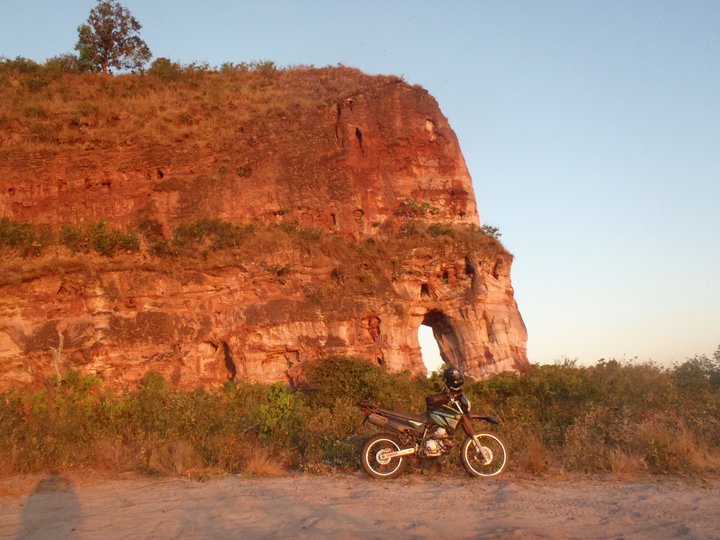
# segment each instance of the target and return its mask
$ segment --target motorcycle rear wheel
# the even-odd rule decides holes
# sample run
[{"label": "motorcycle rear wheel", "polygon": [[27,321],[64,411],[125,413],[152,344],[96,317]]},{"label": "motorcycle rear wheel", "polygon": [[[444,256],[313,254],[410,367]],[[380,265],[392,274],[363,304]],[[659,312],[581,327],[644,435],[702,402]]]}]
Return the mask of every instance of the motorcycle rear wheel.
[{"label": "motorcycle rear wheel", "polygon": [[484,450],[484,454],[476,449],[475,443],[472,437],[468,437],[464,442],[461,449],[461,456],[464,467],[471,476],[478,477],[491,477],[500,474],[504,469],[507,462],[507,453],[505,447],[497,436],[487,433],[476,434],[477,438]]},{"label": "motorcycle rear wheel", "polygon": [[383,453],[399,451],[402,447],[396,436],[386,433],[381,433],[373,436],[365,442],[362,452],[362,465],[367,474],[373,478],[378,479],[392,479],[398,477],[405,469],[408,463],[407,457],[403,456],[387,459],[383,458]]}]

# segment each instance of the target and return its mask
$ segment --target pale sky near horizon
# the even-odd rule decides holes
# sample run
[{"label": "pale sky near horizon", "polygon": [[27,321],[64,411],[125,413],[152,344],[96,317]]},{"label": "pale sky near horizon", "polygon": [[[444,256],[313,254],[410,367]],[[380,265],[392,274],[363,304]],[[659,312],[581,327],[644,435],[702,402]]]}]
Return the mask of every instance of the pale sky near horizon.
[{"label": "pale sky near horizon", "polygon": [[[437,100],[456,133],[472,177],[481,221],[501,228],[503,244],[516,256],[512,272],[515,295],[529,332],[528,351],[531,362],[550,363],[568,358],[591,364],[601,358],[651,360],[667,366],[697,354],[711,355],[720,344],[720,1],[449,1],[397,0],[333,1],[127,0],[122,2],[143,25],[141,34],[155,55],[184,63],[271,60],[280,65],[349,65],[373,74],[396,74],[427,89]],[[39,61],[74,49],[77,26],[86,20],[95,0],[0,0],[0,57],[24,56]]]}]

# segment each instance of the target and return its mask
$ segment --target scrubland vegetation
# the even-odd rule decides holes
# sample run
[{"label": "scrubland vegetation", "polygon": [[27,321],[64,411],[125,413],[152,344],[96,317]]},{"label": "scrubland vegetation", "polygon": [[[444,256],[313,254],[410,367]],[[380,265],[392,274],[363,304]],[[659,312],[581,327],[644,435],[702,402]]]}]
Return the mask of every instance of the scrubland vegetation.
[{"label": "scrubland vegetation", "polygon": [[367,238],[362,241],[346,240],[321,229],[301,226],[288,222],[272,225],[257,223],[232,223],[215,218],[204,218],[180,224],[166,237],[159,222],[152,220],[142,220],[126,230],[103,222],[76,224],[66,223],[55,229],[43,224],[39,225],[0,217],[0,250],[10,250],[14,254],[29,258],[40,256],[50,247],[65,247],[72,253],[95,253],[108,257],[122,253],[146,252],[150,255],[198,258],[206,258],[213,252],[248,247],[255,250],[260,242],[271,248],[296,248],[311,251],[314,247],[327,251],[337,251],[340,244],[371,246],[375,244],[394,242],[412,243],[412,238],[449,243],[460,242],[466,249],[482,249],[485,253],[496,254],[505,251],[496,236],[476,226],[431,224],[421,218],[403,218],[396,220],[390,219],[380,225],[377,236]]},{"label": "scrubland vegetation", "polygon": [[[12,389],[0,395],[0,471],[4,474],[90,468],[151,473],[203,475],[221,471],[273,476],[292,470],[319,472],[357,470],[361,443],[374,428],[362,425],[358,402],[371,401],[393,409],[422,411],[425,396],[439,388],[439,377],[413,379],[407,374],[390,374],[360,359],[332,357],[307,364],[302,385],[229,383],[218,389],[181,390],[151,372],[138,388],[112,392],[97,379],[72,372],[40,389]],[[560,471],[590,473],[711,475],[720,472],[720,347],[711,358],[699,355],[669,370],[650,364],[632,365],[605,360],[587,368],[570,363],[537,367],[524,377],[507,374],[465,385],[474,410],[492,414],[503,422],[498,430],[510,447],[510,471],[546,475]],[[450,472],[459,465],[451,460],[442,469]],[[424,473],[435,469],[417,465]]]},{"label": "scrubland vegetation", "polygon": [[[205,64],[181,65],[163,58],[157,59],[146,73],[106,76],[81,72],[73,55],[62,55],[41,64],[22,58],[10,60],[0,58],[0,100],[7,105],[0,112],[0,137],[3,141],[0,157],[10,157],[17,154],[47,156],[91,148],[96,151],[133,147],[155,148],[157,152],[176,150],[179,143],[185,143],[190,150],[199,154],[236,147],[239,126],[249,133],[262,132],[263,127],[307,108],[314,110],[329,107],[339,99],[399,79],[395,77],[369,76],[355,69],[341,67],[316,69],[307,66],[279,67],[272,62],[241,63],[212,67]],[[230,166],[220,161],[217,173],[243,176],[249,173],[247,166]],[[254,148],[255,156],[263,149]]]}]

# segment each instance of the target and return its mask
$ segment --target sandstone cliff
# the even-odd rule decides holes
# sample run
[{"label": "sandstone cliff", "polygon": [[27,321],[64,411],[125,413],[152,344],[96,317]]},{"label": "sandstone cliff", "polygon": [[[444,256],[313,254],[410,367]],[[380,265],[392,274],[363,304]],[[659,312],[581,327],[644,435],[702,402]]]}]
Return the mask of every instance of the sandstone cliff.
[{"label": "sandstone cliff", "polygon": [[47,224],[46,234],[59,239],[63,226],[102,222],[137,236],[140,245],[108,257],[58,241],[48,241],[23,256],[16,247],[4,246],[0,283],[0,386],[32,383],[73,367],[115,382],[134,382],[153,369],[182,385],[215,384],[234,377],[268,382],[292,377],[304,362],[330,354],[356,354],[390,369],[424,373],[417,336],[419,324],[432,326],[444,357],[474,377],[527,368],[525,328],[515,303],[510,278],[511,257],[497,241],[481,233],[472,185],[456,138],[434,99],[424,90],[392,77],[370,77],[348,68],[262,72],[192,73],[177,78],[64,76],[27,90],[20,74],[3,78],[1,97],[15,106],[0,121],[0,215],[7,223]]}]

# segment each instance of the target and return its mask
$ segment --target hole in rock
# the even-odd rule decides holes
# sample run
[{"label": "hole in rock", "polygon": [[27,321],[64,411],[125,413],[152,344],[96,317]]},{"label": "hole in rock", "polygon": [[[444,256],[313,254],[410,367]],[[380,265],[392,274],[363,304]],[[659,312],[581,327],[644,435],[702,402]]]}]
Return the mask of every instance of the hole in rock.
[{"label": "hole in rock", "polygon": [[364,154],[363,141],[363,135],[360,129],[356,127],[355,134],[360,147]]},{"label": "hole in rock", "polygon": [[444,363],[464,369],[465,359],[467,355],[466,347],[456,329],[457,322],[439,309],[431,309],[424,316],[418,331],[418,336],[423,356],[423,361],[429,372],[436,370]]},{"label": "hole in rock", "polygon": [[421,286],[420,296],[423,297],[429,298],[430,296],[430,290],[428,284],[424,283]]},{"label": "hole in rock", "polygon": [[237,374],[237,369],[234,360],[232,351],[227,342],[223,341],[222,343],[224,356],[224,362],[228,373],[227,374],[228,379],[234,381]]},{"label": "hole in rock", "polygon": [[465,274],[469,277],[473,277],[475,274],[475,267],[472,260],[471,260],[469,256],[465,256]]},{"label": "hole in rock", "polygon": [[433,328],[424,324],[418,328],[418,338],[420,345],[423,363],[425,366],[429,375],[433,372],[438,370],[443,365],[443,361],[438,343],[434,335]]}]

